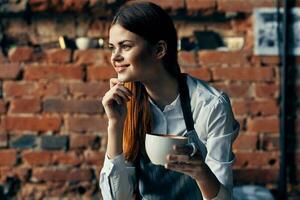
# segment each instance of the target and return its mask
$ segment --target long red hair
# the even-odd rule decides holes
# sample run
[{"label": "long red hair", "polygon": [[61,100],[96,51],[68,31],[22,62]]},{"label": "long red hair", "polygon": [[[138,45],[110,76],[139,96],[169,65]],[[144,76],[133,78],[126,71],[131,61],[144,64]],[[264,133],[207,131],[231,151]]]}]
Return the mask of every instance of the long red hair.
[{"label": "long red hair", "polygon": [[151,132],[151,116],[150,107],[146,90],[144,86],[139,82],[131,82],[129,83],[125,83],[125,87],[131,90],[132,94],[133,94],[130,100],[127,104],[127,115],[124,126],[123,133],[123,152],[126,160],[128,161],[135,162],[139,153],[144,150],[145,135],[147,132]]}]

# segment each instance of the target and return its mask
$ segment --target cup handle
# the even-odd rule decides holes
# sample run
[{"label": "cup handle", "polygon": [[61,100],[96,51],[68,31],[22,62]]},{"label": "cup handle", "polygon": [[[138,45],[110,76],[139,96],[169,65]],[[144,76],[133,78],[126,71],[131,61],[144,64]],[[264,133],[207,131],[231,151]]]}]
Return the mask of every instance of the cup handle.
[{"label": "cup handle", "polygon": [[190,157],[192,157],[196,154],[197,150],[197,148],[194,142],[190,142],[192,143],[188,143],[187,145],[192,147],[192,154],[191,152]]}]

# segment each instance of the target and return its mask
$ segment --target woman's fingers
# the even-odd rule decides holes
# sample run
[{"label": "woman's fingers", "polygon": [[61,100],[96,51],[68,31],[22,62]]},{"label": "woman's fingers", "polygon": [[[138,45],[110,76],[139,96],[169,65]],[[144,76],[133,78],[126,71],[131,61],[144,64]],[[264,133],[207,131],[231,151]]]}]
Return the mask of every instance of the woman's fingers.
[{"label": "woman's fingers", "polygon": [[192,177],[193,178],[195,178],[199,176],[199,174],[204,174],[202,173],[206,170],[205,163],[200,160],[188,160],[188,157],[184,157],[183,155],[177,156],[179,155],[173,155],[177,157],[175,158],[176,157],[171,158],[174,159],[166,164],[165,163],[165,168],[170,170],[175,171],[186,174]]},{"label": "woman's fingers", "polygon": [[119,81],[117,78],[111,78],[110,81],[110,88],[111,88],[120,82]]},{"label": "woman's fingers", "polygon": [[110,89],[105,95],[106,103],[107,101],[109,105],[111,100],[112,100],[116,101],[119,105],[124,103],[130,100],[130,98],[132,95],[131,91],[128,88],[124,87],[124,84],[119,82],[116,78],[112,78],[111,80],[110,78],[110,83],[111,87]]},{"label": "woman's fingers", "polygon": [[124,100],[117,94],[116,93],[112,95],[112,99],[116,102],[118,102],[116,103],[120,105],[123,104]]},{"label": "woman's fingers", "polygon": [[125,85],[121,84],[120,84],[118,88],[118,90],[122,90],[120,91],[124,92],[125,95],[129,97],[133,96],[132,95],[132,92],[127,88],[123,86]]},{"label": "woman's fingers", "polygon": [[193,147],[190,145],[182,145],[184,146],[178,145],[174,145],[173,148],[177,154],[179,154],[190,155],[193,151]]},{"label": "woman's fingers", "polygon": [[189,156],[187,155],[177,155],[171,154],[167,156],[167,160],[171,162],[189,162],[190,160]]},{"label": "woman's fingers", "polygon": [[191,177],[195,179],[197,176],[198,170],[202,170],[197,168],[199,167],[195,167],[195,166],[184,163],[167,163],[165,166],[166,170],[167,169],[181,173],[183,173],[190,176]]},{"label": "woman's fingers", "polygon": [[203,161],[199,158],[201,157],[191,157],[188,155],[181,155],[175,154],[171,154],[167,156],[167,160],[171,163],[186,163],[190,164],[195,165],[201,164]]},{"label": "woman's fingers", "polygon": [[130,98],[128,94],[128,93],[125,92],[119,88],[116,89],[116,94],[122,98],[122,100],[124,100],[126,102],[130,100]]}]

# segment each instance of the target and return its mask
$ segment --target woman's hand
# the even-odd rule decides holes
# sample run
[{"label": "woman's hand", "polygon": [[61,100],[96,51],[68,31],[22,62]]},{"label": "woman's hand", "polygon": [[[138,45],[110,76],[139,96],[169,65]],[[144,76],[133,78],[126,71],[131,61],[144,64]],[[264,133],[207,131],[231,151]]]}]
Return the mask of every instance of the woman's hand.
[{"label": "woman's hand", "polygon": [[102,100],[102,103],[106,114],[108,118],[109,122],[113,122],[123,124],[125,120],[127,112],[127,109],[126,104],[130,99],[132,95],[131,91],[128,88],[124,87],[124,83],[119,82],[117,78],[113,78],[111,79],[110,80],[110,89],[104,96]]},{"label": "woman's hand", "polygon": [[210,172],[209,168],[202,159],[198,151],[192,158],[190,155],[193,151],[193,149],[190,145],[182,146],[174,145],[175,154],[171,154],[167,156],[168,163],[165,166],[165,168],[175,171],[183,173],[190,176],[191,177],[196,180],[200,180],[204,178],[206,174]]},{"label": "woman's hand", "polygon": [[168,163],[164,166],[168,169],[189,175],[191,177],[196,181],[198,186],[201,191],[202,195],[207,199],[211,199],[217,196],[220,188],[220,183],[214,174],[202,159],[198,151],[192,158],[190,155],[193,151],[192,147],[188,145],[184,146],[179,146],[175,145],[174,148],[176,154],[172,154],[167,156]]}]

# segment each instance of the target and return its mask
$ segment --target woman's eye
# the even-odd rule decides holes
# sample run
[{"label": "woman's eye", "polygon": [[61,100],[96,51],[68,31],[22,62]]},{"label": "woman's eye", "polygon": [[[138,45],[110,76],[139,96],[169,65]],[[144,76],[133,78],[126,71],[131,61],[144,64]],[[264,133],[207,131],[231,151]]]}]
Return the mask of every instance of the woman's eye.
[{"label": "woman's eye", "polygon": [[129,45],[122,45],[122,49],[127,50],[128,50],[132,47]]},{"label": "woman's eye", "polygon": [[111,46],[107,48],[112,52],[113,54],[115,50],[115,48]]}]

